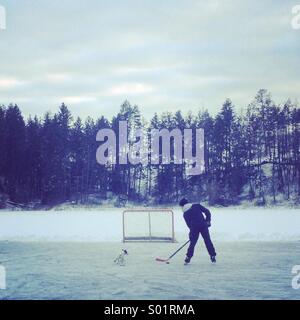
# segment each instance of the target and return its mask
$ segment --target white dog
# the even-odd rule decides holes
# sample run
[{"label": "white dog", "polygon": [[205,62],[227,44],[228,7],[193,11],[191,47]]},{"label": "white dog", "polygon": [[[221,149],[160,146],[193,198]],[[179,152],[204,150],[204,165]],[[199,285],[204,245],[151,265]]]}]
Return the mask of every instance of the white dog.
[{"label": "white dog", "polygon": [[125,256],[128,255],[128,251],[126,249],[122,249],[122,253],[114,260],[114,263],[120,266],[125,266],[126,264]]}]

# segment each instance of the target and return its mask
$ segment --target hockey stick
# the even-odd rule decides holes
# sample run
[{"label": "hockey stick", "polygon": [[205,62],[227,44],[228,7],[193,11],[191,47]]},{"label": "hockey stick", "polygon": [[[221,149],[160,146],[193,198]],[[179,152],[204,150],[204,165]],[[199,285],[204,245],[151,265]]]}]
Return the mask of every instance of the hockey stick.
[{"label": "hockey stick", "polygon": [[169,263],[169,260],[172,258],[182,249],[191,241],[189,240],[185,243],[178,249],[168,258],[166,259],[156,258],[156,261],[161,262]]}]

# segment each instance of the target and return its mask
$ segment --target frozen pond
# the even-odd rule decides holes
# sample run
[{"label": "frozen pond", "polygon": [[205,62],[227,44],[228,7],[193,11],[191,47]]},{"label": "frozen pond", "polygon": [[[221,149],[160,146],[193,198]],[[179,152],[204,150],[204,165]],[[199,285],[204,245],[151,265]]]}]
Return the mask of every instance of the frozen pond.
[{"label": "frozen pond", "polygon": [[291,272],[293,265],[300,264],[300,242],[216,242],[216,247],[219,253],[217,265],[211,265],[202,243],[198,245],[194,259],[188,267],[183,265],[184,252],[178,254],[169,265],[159,263],[153,260],[158,256],[168,256],[179,244],[156,244],[142,243],[125,245],[129,252],[126,265],[122,267],[113,264],[114,259],[123,246],[117,243],[92,243],[42,242],[38,243],[0,242],[0,261],[7,269],[7,290],[0,290],[0,299],[181,299],[300,299],[300,290],[293,290],[291,284],[292,276]]},{"label": "frozen pond", "polygon": [[[285,209],[212,209],[212,225],[211,232],[218,254],[217,266],[211,264],[201,240],[196,249],[196,253],[191,265],[183,266],[185,249],[175,256],[170,265],[162,264],[155,261],[156,257],[166,258],[187,239],[187,230],[180,211],[175,209],[175,236],[179,243],[138,243],[122,244],[122,210],[114,208],[88,211],[82,210],[73,210],[42,212],[10,212],[0,211],[0,265],[6,268],[7,290],[0,290],[0,299],[228,299],[300,299],[300,291],[292,288],[292,269],[294,265],[300,265],[300,218],[299,210]],[[113,261],[123,248],[129,251],[126,267],[115,266]]]}]

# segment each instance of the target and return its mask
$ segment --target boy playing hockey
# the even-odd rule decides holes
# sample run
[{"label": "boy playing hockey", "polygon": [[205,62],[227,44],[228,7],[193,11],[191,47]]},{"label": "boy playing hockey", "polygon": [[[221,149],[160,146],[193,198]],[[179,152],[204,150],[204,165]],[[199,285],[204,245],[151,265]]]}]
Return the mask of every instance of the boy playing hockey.
[{"label": "boy playing hockey", "polygon": [[189,264],[194,254],[194,249],[197,242],[200,234],[203,238],[212,263],[216,263],[216,252],[212,242],[210,238],[209,228],[211,225],[211,214],[209,210],[200,204],[195,204],[189,203],[187,199],[183,198],[179,204],[182,208],[184,218],[187,225],[190,230],[189,236],[190,242],[189,248],[188,248],[185,260],[185,264]]}]

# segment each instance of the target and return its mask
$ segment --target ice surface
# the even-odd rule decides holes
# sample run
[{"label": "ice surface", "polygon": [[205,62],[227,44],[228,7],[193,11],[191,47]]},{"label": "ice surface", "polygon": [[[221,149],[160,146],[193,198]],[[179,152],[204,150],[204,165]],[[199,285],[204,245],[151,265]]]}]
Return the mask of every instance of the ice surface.
[{"label": "ice surface", "polygon": [[[284,209],[247,209],[243,210],[227,209],[212,209],[213,221],[211,232],[218,255],[217,265],[212,265],[201,240],[198,244],[191,265],[183,267],[185,248],[173,258],[170,265],[156,262],[155,257],[166,258],[179,247],[187,237],[187,230],[180,211],[175,212],[175,228],[177,243],[121,243],[122,235],[122,209],[101,209],[89,211],[13,212],[0,211],[0,264],[6,268],[6,290],[0,290],[0,299],[182,299],[300,299],[300,290],[293,290],[291,284],[293,276],[291,272],[294,265],[300,265],[300,210]],[[121,252],[123,247],[129,251],[126,266],[122,267],[114,265],[113,261]]]},{"label": "ice surface", "polygon": [[0,299],[114,299],[118,300],[127,299],[300,299],[300,290],[294,290],[291,285],[293,275],[291,271],[293,266],[300,263],[300,242],[220,242],[216,241],[215,245],[218,252],[218,261],[216,265],[211,264],[201,241],[197,247],[196,254],[190,266],[183,266],[184,250],[175,256],[169,265],[154,261],[158,255],[165,257],[177,248],[179,244],[163,243],[130,243],[125,245],[129,253],[126,266],[122,267],[113,264],[113,260],[120,252],[124,245],[114,242],[85,243],[33,242],[0,242],[0,263],[6,267],[7,273],[7,290],[0,290]]}]

